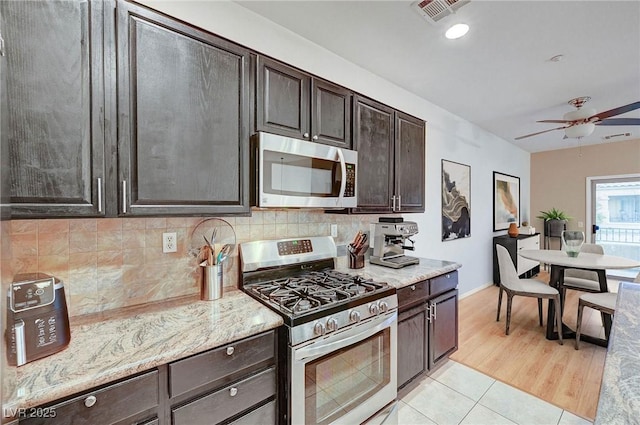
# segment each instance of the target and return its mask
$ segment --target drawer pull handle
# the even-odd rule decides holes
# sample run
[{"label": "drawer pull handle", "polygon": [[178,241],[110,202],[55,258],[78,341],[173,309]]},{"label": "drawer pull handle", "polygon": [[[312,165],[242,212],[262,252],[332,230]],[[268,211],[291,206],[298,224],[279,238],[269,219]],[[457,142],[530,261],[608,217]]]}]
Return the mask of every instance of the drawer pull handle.
[{"label": "drawer pull handle", "polygon": [[410,287],[412,291],[415,291],[416,289],[416,287],[417,286],[413,285]]},{"label": "drawer pull handle", "polygon": [[235,387],[231,387],[233,388],[230,388],[230,396],[233,397],[237,395],[238,391],[239,390]]},{"label": "drawer pull handle", "polygon": [[92,396],[88,396],[84,401],[84,405],[88,408],[89,408],[95,405],[97,401],[97,399],[95,396],[91,395]]},{"label": "drawer pull handle", "polygon": [[234,354],[235,348],[232,346],[228,346],[226,350],[226,354],[230,356]]},{"label": "drawer pull handle", "polygon": [[447,274],[446,277],[448,280],[450,278],[450,274]]}]

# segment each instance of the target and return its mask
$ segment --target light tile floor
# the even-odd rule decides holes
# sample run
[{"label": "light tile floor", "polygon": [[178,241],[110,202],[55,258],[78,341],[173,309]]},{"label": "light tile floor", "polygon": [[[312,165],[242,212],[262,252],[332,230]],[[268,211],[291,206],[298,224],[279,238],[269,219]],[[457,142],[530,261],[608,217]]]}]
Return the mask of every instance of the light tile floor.
[{"label": "light tile floor", "polygon": [[588,421],[538,398],[496,380],[459,363],[450,360],[431,375],[423,379],[418,386],[399,400],[393,413],[385,420],[384,424],[408,425],[412,424],[437,425],[489,425],[498,424],[537,425],[591,425]]}]

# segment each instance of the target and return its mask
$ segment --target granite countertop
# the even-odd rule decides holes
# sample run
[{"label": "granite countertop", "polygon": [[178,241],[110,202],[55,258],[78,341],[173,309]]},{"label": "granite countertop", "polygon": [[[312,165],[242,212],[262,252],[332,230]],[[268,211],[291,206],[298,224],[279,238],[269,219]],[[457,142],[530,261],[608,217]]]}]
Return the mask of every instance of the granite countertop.
[{"label": "granite countertop", "polygon": [[213,301],[200,301],[198,297],[190,297],[172,301],[71,319],[71,343],[63,351],[17,368],[15,392],[6,395],[6,406],[29,408],[80,392],[173,361],[278,327],[283,324],[282,317],[238,289],[226,292],[221,299]]},{"label": "granite countertop", "polygon": [[400,288],[456,270],[463,266],[459,263],[449,261],[421,258],[419,258],[421,263],[397,269],[371,264],[367,259],[365,262],[365,267],[361,269],[351,269],[344,265],[338,265],[337,270],[352,274],[356,274],[368,279],[372,279],[376,281],[385,282],[399,289]]},{"label": "granite countertop", "polygon": [[[201,301],[196,297],[189,297],[176,300],[75,318],[71,319],[71,343],[63,351],[20,367],[16,369],[16,385],[13,393],[6,396],[5,406],[27,408],[36,406],[132,375],[195,354],[278,327],[283,324],[282,317],[240,290],[226,291],[223,298],[215,301]],[[367,261],[363,269],[350,269],[338,261],[337,270],[390,284],[397,289],[456,270],[462,265],[454,262],[420,258],[420,264],[395,269],[371,264]]]},{"label": "granite countertop", "polygon": [[595,424],[610,425],[625,425],[640,424],[640,317],[638,313],[640,309],[640,284],[623,282],[619,288],[616,308],[609,345],[606,357],[599,401],[596,415]]}]

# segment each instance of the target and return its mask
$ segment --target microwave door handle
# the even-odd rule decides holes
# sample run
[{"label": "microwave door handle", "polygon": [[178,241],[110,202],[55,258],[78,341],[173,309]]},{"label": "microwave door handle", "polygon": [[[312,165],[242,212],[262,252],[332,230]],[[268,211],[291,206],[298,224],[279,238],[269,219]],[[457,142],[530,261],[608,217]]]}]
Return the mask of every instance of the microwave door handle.
[{"label": "microwave door handle", "polygon": [[342,177],[340,190],[338,200],[338,202],[341,206],[342,202],[342,198],[343,199],[346,188],[347,179],[346,174],[346,164],[342,150],[339,148],[337,148],[337,153],[339,161],[340,159],[341,171],[341,175]]}]

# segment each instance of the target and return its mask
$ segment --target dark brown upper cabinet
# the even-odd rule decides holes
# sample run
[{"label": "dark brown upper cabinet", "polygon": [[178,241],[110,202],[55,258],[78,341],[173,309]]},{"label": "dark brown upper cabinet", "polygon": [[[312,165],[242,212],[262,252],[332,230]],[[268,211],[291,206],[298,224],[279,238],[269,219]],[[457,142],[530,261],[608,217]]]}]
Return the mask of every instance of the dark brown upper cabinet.
[{"label": "dark brown upper cabinet", "polygon": [[249,50],[135,4],[119,1],[117,5],[118,89],[118,160],[119,212],[126,215],[215,214],[250,214],[248,171],[251,54]]},{"label": "dark brown upper cabinet", "polygon": [[395,212],[425,212],[425,122],[396,110],[395,115],[395,181],[396,207]]},{"label": "dark brown upper cabinet", "polygon": [[12,216],[16,218],[30,218],[52,216],[101,216],[105,214],[104,194],[105,184],[105,155],[103,45],[103,1],[63,1],[59,2],[3,1],[0,5],[0,13],[3,18],[7,66],[5,91],[8,113],[3,125],[9,144]]},{"label": "dark brown upper cabinet", "polygon": [[352,211],[357,213],[424,212],[425,204],[425,125],[423,121],[365,97],[354,96],[354,126],[353,137],[354,147],[358,152],[358,207]]},{"label": "dark brown upper cabinet", "polygon": [[256,131],[263,131],[345,148],[351,148],[351,103],[352,93],[347,89],[315,77],[271,59],[260,56],[258,60],[257,79]]}]

